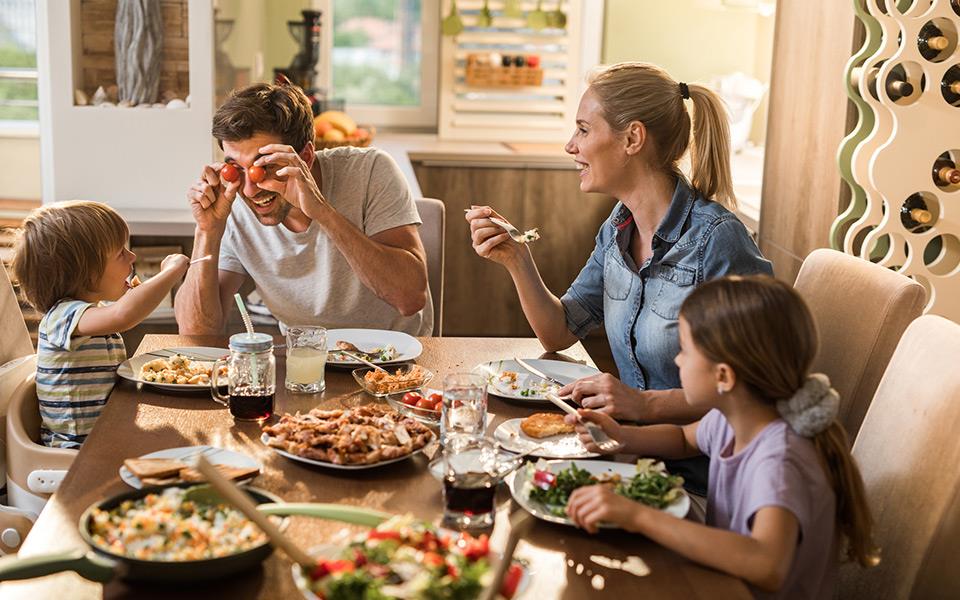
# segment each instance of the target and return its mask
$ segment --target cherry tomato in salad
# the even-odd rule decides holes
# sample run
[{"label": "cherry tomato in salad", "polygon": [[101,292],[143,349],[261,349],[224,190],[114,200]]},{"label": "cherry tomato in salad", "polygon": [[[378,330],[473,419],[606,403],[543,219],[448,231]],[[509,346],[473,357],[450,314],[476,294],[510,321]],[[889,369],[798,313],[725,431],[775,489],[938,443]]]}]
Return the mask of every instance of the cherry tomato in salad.
[{"label": "cherry tomato in salad", "polygon": [[266,171],[263,167],[257,166],[250,166],[247,171],[249,179],[254,183],[259,183],[263,181],[266,177]]},{"label": "cherry tomato in salad", "polygon": [[401,403],[411,406],[416,406],[420,401],[424,399],[422,395],[416,392],[407,392],[402,398]]},{"label": "cherry tomato in salad", "polygon": [[236,166],[232,164],[228,163],[222,167],[220,173],[223,179],[228,182],[235,182],[240,178],[240,173]]},{"label": "cherry tomato in salad", "polygon": [[421,398],[416,404],[417,408],[428,410],[436,410],[436,405],[432,400],[425,398]]},{"label": "cherry tomato in salad", "polygon": [[489,538],[486,534],[482,534],[478,537],[474,537],[469,534],[465,533],[457,540],[457,546],[465,557],[470,561],[474,561],[486,557],[489,553]]},{"label": "cherry tomato in salad", "polygon": [[523,574],[522,567],[518,564],[514,563],[510,565],[504,579],[500,591],[501,595],[502,595],[509,600],[515,595]]},{"label": "cherry tomato in salad", "polygon": [[426,552],[423,556],[423,563],[429,567],[437,567],[443,565],[445,562],[442,556],[435,552]]}]

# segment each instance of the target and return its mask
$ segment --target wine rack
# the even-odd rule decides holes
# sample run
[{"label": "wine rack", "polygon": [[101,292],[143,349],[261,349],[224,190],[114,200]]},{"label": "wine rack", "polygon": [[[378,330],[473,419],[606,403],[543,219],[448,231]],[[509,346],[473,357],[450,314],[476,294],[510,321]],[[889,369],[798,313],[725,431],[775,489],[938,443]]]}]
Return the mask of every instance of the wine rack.
[{"label": "wine rack", "polygon": [[845,86],[859,116],[856,126],[841,143],[837,156],[840,173],[851,193],[851,202],[835,221],[829,236],[832,247],[877,263],[917,280],[928,292],[927,311],[960,321],[960,106],[960,0],[853,0],[856,13],[866,31],[864,43],[847,64]]}]

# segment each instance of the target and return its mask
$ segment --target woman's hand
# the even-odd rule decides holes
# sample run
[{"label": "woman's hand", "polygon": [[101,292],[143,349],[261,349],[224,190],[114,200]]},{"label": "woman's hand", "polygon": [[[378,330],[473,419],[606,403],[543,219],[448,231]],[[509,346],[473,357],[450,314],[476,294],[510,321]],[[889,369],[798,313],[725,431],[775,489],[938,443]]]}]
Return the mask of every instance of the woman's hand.
[{"label": "woman's hand", "polygon": [[187,197],[190,204],[194,219],[200,231],[212,231],[224,228],[231,211],[232,204],[242,183],[242,178],[232,182],[228,182],[221,177],[225,162],[215,162],[204,167],[199,180],[195,182],[187,192]]},{"label": "woman's hand", "polygon": [[292,146],[280,144],[268,144],[258,150],[263,155],[254,162],[252,166],[272,167],[264,180],[257,183],[258,187],[277,193],[311,219],[318,220],[322,218],[322,211],[327,205],[313,177],[310,167]]},{"label": "woman's hand", "polygon": [[[577,411],[581,420],[596,424],[609,436],[615,440],[623,443],[623,427],[609,416],[600,412],[586,409],[580,409]],[[578,434],[580,440],[589,452],[605,454],[596,444],[584,425],[581,421],[571,414],[568,414],[563,418],[566,423],[574,426]],[[614,453],[623,451],[626,448],[620,447],[609,453]]]},{"label": "woman's hand", "polygon": [[570,396],[583,407],[595,410],[619,419],[637,421],[642,419],[643,408],[642,391],[632,388],[608,373],[602,373],[578,380],[564,387],[558,392],[558,396]]},{"label": "woman's hand", "polygon": [[523,245],[512,240],[507,232],[492,222],[488,217],[504,218],[488,206],[474,206],[465,213],[465,219],[470,223],[472,246],[478,255],[503,265],[509,268],[523,259],[525,255],[529,257],[529,252]]},{"label": "woman's hand", "polygon": [[612,484],[602,484],[582,487],[574,490],[569,499],[566,510],[567,514],[575,524],[590,533],[597,533],[599,523],[606,523],[630,530],[636,513],[646,507],[615,493]]}]

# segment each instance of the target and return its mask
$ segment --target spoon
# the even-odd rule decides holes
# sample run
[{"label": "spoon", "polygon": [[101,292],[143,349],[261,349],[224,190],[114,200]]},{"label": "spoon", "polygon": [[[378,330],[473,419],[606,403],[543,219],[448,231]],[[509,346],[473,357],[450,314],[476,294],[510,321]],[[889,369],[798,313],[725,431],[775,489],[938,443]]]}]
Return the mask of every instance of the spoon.
[{"label": "spoon", "polygon": [[359,362],[376,370],[381,372],[388,373],[388,371],[376,364],[365,359],[358,355],[346,350],[340,349],[337,352]]},{"label": "spoon", "polygon": [[462,32],[464,28],[464,25],[457,8],[456,0],[451,0],[451,7],[450,14],[444,18],[441,25],[442,33],[449,36],[455,36]]},{"label": "spoon", "polygon": [[306,569],[311,569],[316,565],[316,561],[306,552],[281,532],[279,528],[262,513],[257,508],[247,495],[234,484],[227,480],[202,454],[198,459],[196,467],[205,476],[212,487],[218,491],[225,500],[236,508],[262,529],[274,546],[280,548],[293,560]]},{"label": "spoon", "polygon": [[211,259],[212,255],[209,254],[202,257],[195,259],[192,260],[188,263],[191,265],[206,261]]},{"label": "spoon", "polygon": [[535,10],[530,12],[527,17],[527,24],[530,29],[537,31],[544,29],[548,23],[548,17],[546,12],[542,10],[542,0],[538,0],[537,5]]}]

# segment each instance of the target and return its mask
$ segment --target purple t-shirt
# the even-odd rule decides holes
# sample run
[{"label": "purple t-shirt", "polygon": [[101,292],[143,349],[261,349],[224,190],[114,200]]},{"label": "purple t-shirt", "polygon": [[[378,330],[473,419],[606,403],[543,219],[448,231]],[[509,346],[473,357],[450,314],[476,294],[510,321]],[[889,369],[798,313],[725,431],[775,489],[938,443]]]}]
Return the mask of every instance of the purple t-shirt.
[{"label": "purple t-shirt", "polygon": [[838,549],[835,532],[835,496],[819,460],[817,451],[812,441],[797,434],[780,418],[766,426],[739,454],[733,455],[734,431],[720,411],[715,409],[701,419],[697,432],[697,442],[700,450],[710,458],[707,513],[706,520],[708,525],[750,536],[754,516],[763,507],[778,506],[790,511],[799,521],[800,536],[789,574],[778,594],[767,594],[752,588],[756,598],[833,598],[838,562]]}]

